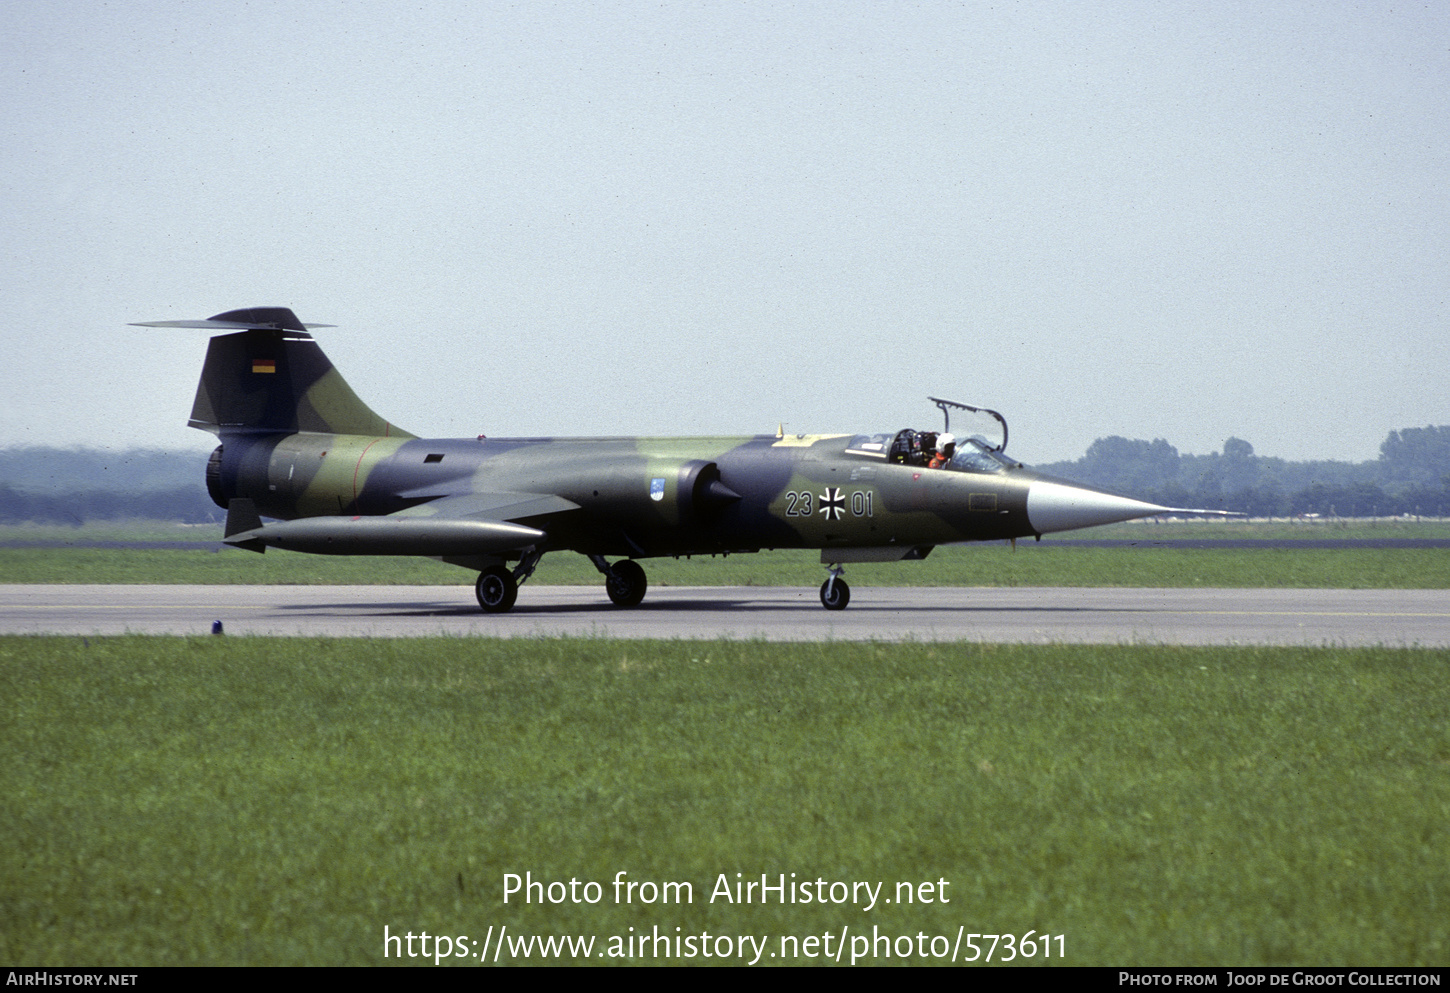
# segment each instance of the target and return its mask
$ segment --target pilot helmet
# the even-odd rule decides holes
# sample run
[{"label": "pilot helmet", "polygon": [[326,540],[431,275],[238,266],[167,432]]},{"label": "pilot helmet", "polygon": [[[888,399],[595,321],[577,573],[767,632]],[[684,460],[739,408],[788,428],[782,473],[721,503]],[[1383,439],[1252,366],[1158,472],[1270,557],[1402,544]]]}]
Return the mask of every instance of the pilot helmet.
[{"label": "pilot helmet", "polygon": [[947,452],[949,448],[954,447],[956,443],[955,437],[949,433],[942,433],[937,440],[938,451]]}]

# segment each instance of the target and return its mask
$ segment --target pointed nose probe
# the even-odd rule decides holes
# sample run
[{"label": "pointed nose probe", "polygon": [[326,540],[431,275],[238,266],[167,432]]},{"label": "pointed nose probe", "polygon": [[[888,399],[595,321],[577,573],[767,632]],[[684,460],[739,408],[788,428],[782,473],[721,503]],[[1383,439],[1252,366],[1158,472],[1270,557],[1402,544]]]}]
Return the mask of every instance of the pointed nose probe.
[{"label": "pointed nose probe", "polygon": [[1077,529],[1151,516],[1171,510],[1165,507],[1085,488],[1044,480],[1035,480],[1029,487],[1027,497],[1027,515],[1030,526],[1039,534]]}]

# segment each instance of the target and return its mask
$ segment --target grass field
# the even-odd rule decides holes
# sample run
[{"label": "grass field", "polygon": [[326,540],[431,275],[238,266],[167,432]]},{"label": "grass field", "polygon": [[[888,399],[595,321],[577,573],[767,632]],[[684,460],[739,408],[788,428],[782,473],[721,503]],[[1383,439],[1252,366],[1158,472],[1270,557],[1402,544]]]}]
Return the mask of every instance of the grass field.
[{"label": "grass field", "polygon": [[[1340,521],[1312,522],[1131,522],[1055,536],[1038,548],[1026,543],[1015,552],[1003,542],[938,548],[923,562],[852,565],[847,572],[852,586],[1102,586],[1149,587],[1450,588],[1450,549],[1264,549],[1076,548],[1072,540],[1104,538],[1154,542],[1206,538],[1439,538],[1450,538],[1450,523],[1436,520]],[[398,557],[330,557],[271,550],[265,556],[239,550],[0,547],[0,583],[119,583],[472,585],[474,573],[427,559]],[[645,561],[651,586],[712,585],[817,586],[825,575],[815,551],[767,551],[760,554]],[[213,541],[221,537],[217,526],[188,526],[152,521],[89,524],[78,528],[23,526],[0,527],[0,541]],[[542,585],[599,585],[603,580],[583,556],[561,551],[545,557],[531,582]]]},{"label": "grass field", "polygon": [[[956,935],[965,932],[1062,935],[1066,964],[1443,964],[1450,956],[1450,700],[1443,651],[622,642],[598,641],[0,638],[0,838],[0,960],[28,964],[382,964],[384,929],[482,940],[492,926],[516,936],[595,935],[593,962],[614,936],[769,935],[762,962],[779,962],[780,936]],[[708,899],[720,875],[886,884],[947,881],[930,905],[736,905]],[[503,904],[505,873],[604,884],[598,904]],[[610,881],[622,870],[634,881],[692,883],[693,903],[616,904]]]},{"label": "grass field", "polygon": [[[384,964],[383,933],[450,935],[449,948],[476,954],[486,935],[594,937],[589,962],[612,963],[621,941],[657,930],[668,938],[768,936],[761,962],[807,959],[803,939],[847,935],[847,951],[883,951],[876,937],[945,936],[908,961],[928,961],[960,932],[1053,935],[1051,964],[1443,964],[1450,956],[1450,705],[1445,652],[1408,650],[443,640],[0,638],[0,959],[27,964]],[[1009,548],[998,544],[939,549],[925,562],[850,566],[852,585],[1450,587],[1450,554],[1443,550]],[[0,548],[0,582],[217,583],[471,583],[472,573],[426,560],[170,550]],[[928,905],[732,904],[709,898],[718,878],[879,883],[885,900],[902,884],[947,882]],[[814,552],[770,552],[724,559],[647,560],[652,585],[817,585],[824,573]],[[1084,532],[1080,537],[1445,537],[1445,524],[1130,524]],[[216,529],[114,528],[0,530],[0,540],[211,540]],[[505,873],[602,884],[599,903],[503,903]],[[611,881],[623,870],[631,882],[690,883],[692,903],[616,903]],[[546,556],[532,583],[597,585],[600,577],[580,555]]]},{"label": "grass field", "polygon": [[[1283,549],[1082,548],[1065,545],[1014,551],[1002,544],[937,548],[926,561],[849,565],[846,576],[854,589],[876,586],[1086,586],[1169,587],[1450,588],[1450,549]],[[64,548],[0,548],[0,583],[426,584],[472,585],[476,573],[422,558],[322,556],[272,550],[263,555],[239,550],[207,551]],[[816,552],[777,551],[717,558],[644,560],[652,587],[691,585],[817,586],[826,576]],[[587,559],[572,552],[545,555],[531,584],[602,585],[602,578]]]}]

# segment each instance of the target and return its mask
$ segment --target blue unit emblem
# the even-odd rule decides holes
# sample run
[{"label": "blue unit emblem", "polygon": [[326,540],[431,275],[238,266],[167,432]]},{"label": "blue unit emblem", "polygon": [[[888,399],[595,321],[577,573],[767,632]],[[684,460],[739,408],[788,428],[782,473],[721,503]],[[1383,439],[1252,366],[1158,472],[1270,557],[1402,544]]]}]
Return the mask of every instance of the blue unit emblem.
[{"label": "blue unit emblem", "polygon": [[665,492],[665,478],[653,478],[650,484],[650,499],[657,502],[663,501]]}]

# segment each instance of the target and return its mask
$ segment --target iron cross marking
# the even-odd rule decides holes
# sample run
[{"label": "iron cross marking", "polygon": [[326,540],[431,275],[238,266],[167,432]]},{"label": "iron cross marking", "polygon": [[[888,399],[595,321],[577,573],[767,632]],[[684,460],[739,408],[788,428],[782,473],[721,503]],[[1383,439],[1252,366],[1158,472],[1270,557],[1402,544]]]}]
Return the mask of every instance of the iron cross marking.
[{"label": "iron cross marking", "polygon": [[840,520],[844,516],[845,508],[845,499],[840,488],[830,487],[822,494],[820,512],[826,516],[828,521]]}]

